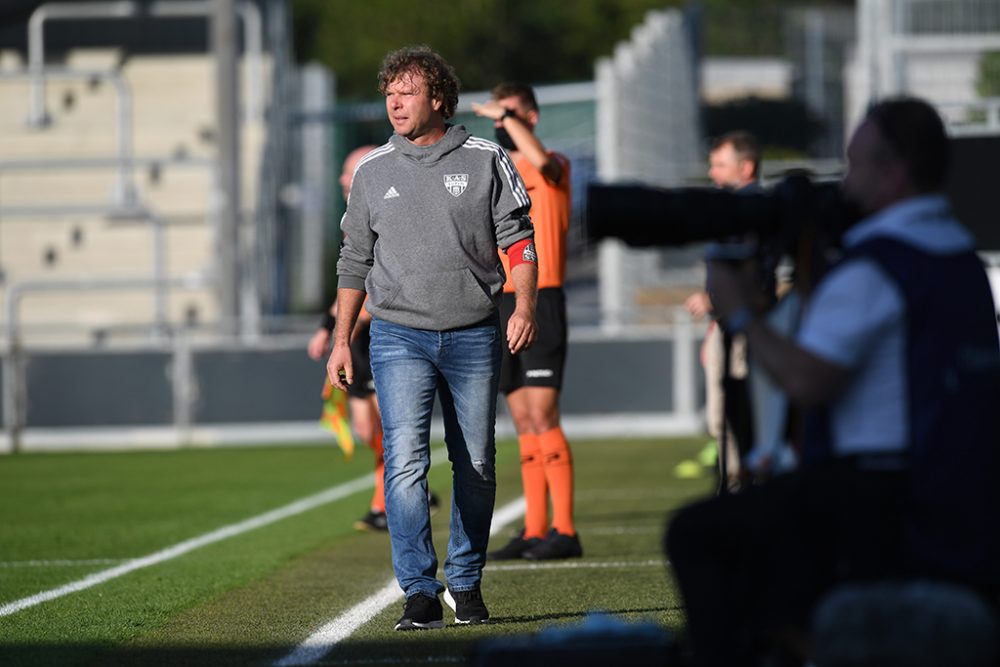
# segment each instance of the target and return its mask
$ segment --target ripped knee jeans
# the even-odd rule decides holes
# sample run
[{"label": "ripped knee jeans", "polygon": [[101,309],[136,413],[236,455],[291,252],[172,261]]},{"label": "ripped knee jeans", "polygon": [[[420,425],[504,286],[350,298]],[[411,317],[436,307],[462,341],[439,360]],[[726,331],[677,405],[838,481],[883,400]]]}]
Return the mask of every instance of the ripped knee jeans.
[{"label": "ripped knee jeans", "polygon": [[502,339],[498,320],[492,319],[473,326],[440,332],[412,328],[373,318],[371,329],[371,361],[384,432],[385,485],[386,511],[391,541],[393,565],[398,582],[407,596],[419,593],[435,596],[444,589],[436,576],[438,563],[432,540],[427,491],[427,475],[430,465],[430,430],[435,394],[439,397],[445,429],[445,438],[453,475],[450,533],[444,573],[451,591],[471,590],[480,584],[495,499],[495,422]]}]

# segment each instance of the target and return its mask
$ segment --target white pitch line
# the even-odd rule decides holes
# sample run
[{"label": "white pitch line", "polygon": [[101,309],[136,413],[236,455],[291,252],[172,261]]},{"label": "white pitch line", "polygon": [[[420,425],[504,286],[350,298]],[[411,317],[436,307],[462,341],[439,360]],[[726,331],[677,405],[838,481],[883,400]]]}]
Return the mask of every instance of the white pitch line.
[{"label": "white pitch line", "polygon": [[87,589],[132,572],[167,561],[203,547],[302,513],[346,497],[374,485],[371,473],[265,513],[237,523],[228,525],[197,537],[187,540],[146,556],[127,561],[121,565],[95,573],[77,581],[0,606],[0,617],[8,616],[28,608],[69,594]]},{"label": "white pitch line", "polygon": [[315,664],[331,651],[335,646],[373,618],[384,609],[399,599],[403,593],[394,577],[378,591],[336,618],[321,627],[306,639],[287,656],[274,663],[274,667],[288,667]]},{"label": "white pitch line", "polygon": [[669,563],[662,559],[653,559],[644,561],[580,562],[538,563],[524,563],[504,565],[491,565],[486,567],[486,571],[495,572],[539,570],[574,569],[600,569],[613,568],[617,569],[641,567],[664,567]]},{"label": "white pitch line", "polygon": [[[319,628],[288,655],[274,663],[274,667],[296,667],[316,664],[335,648],[338,643],[344,640],[386,608],[404,595],[394,577],[377,592]],[[523,515],[525,506],[523,497],[511,502],[494,512],[490,534],[495,535],[507,525]]]},{"label": "white pitch line", "polygon": [[10,561],[0,562],[0,568],[39,567],[68,567],[118,564],[129,560],[130,559],[100,559],[78,560],[59,559],[57,560],[40,560]]},{"label": "white pitch line", "polygon": [[587,527],[582,531],[586,535],[629,535],[652,534],[658,534],[663,531],[663,527],[658,525],[656,526],[602,527]]}]

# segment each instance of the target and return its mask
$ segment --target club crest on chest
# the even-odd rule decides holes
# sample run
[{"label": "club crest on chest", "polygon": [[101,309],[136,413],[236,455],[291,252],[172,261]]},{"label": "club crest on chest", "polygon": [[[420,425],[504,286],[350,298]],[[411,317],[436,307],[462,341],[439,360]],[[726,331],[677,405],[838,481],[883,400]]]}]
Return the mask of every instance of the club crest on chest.
[{"label": "club crest on chest", "polygon": [[445,174],[443,177],[445,187],[449,193],[455,197],[459,197],[465,190],[468,184],[469,177],[468,174]]}]

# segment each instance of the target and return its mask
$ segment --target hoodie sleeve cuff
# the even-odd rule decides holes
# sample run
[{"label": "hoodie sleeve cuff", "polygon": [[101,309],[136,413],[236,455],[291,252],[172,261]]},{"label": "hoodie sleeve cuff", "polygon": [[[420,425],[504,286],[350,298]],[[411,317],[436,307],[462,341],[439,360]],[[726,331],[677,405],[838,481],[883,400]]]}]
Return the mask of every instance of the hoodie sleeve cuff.
[{"label": "hoodie sleeve cuff", "polygon": [[338,275],[338,288],[354,289],[362,292],[366,292],[365,281],[360,277],[349,275]]}]

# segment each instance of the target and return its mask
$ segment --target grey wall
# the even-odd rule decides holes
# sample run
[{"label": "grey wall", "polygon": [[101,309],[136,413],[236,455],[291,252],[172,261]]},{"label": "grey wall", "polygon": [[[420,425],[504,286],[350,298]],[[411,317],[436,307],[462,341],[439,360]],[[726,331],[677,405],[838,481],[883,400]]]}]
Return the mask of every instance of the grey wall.
[{"label": "grey wall", "polygon": [[[174,387],[175,357],[174,350],[26,351],[24,357],[26,404],[24,428],[119,426],[170,426],[179,415],[190,415],[191,426],[233,423],[299,422],[317,419],[321,405],[320,394],[325,372],[324,364],[311,361],[305,354],[305,343],[296,341],[283,346],[197,349],[190,351],[189,376],[188,405],[175,404],[186,394]],[[675,409],[674,382],[674,342],[664,338],[572,341],[569,347],[561,407],[564,415],[585,415],[615,413],[669,413]],[[697,391],[701,396],[701,373],[696,373]],[[10,372],[5,363],[0,373]],[[690,353],[697,355],[696,344]]]},{"label": "grey wall", "polygon": [[633,341],[590,341],[571,344],[568,353],[561,400],[562,414],[586,414],[612,412],[671,412],[674,406],[672,379],[673,375],[673,342],[668,340]]},{"label": "grey wall", "polygon": [[56,353],[47,352],[30,354],[25,359],[26,389],[26,426],[60,427],[65,426],[106,426],[169,424],[173,419],[173,398],[169,372],[172,356],[169,352],[140,352]]},{"label": "grey wall", "polygon": [[299,421],[318,418],[325,368],[323,364],[312,361],[305,354],[304,345],[298,350],[246,350],[199,352],[192,356],[197,395],[193,413],[193,423],[198,424],[249,422]]}]

